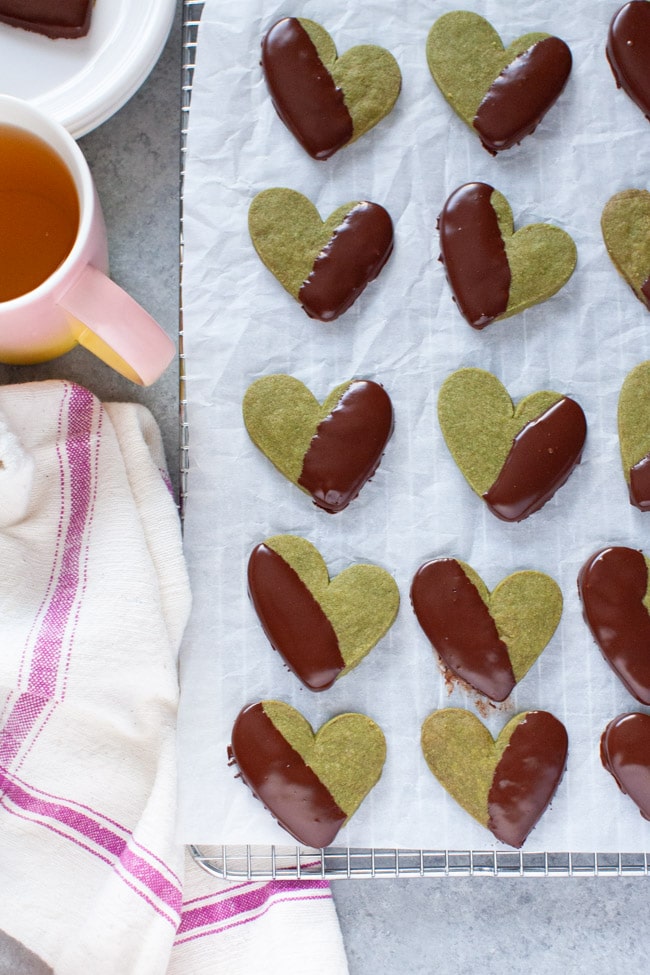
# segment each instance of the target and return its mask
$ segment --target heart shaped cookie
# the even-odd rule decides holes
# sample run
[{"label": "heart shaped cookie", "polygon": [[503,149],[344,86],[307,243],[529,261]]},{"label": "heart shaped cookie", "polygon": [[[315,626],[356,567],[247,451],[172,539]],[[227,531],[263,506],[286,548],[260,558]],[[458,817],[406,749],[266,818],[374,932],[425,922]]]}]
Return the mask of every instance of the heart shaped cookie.
[{"label": "heart shaped cookie", "polygon": [[543,302],[559,291],[570,278],[576,266],[577,254],[574,240],[559,227],[544,223],[526,225],[515,232],[512,211],[505,197],[488,184],[476,182],[462,185],[449,196],[438,218],[440,257],[458,309],[472,328],[481,329],[494,321],[510,317],[535,304]]},{"label": "heart shaped cookie", "polygon": [[627,795],[635,802],[644,818],[650,821],[650,715],[636,712],[621,714],[608,724],[601,738],[600,750],[602,764],[612,775],[623,793]]},{"label": "heart shaped cookie", "polygon": [[244,422],[251,439],[285,477],[312,497],[316,505],[333,514],[346,508],[376,471],[393,429],[393,412],[390,398],[382,386],[372,380],[354,379],[337,386],[321,405],[303,383],[291,376],[278,374],[257,379],[247,390],[243,403]]},{"label": "heart shaped cookie", "polygon": [[493,701],[503,701],[535,662],[554,634],[562,614],[562,594],[554,580],[540,572],[528,570],[517,572],[503,579],[491,594],[476,572],[468,564],[452,558],[441,558],[427,562],[418,569],[411,586],[411,600],[418,622],[446,667],[457,677]]},{"label": "heart shaped cookie", "polygon": [[565,482],[580,460],[586,435],[586,419],[580,406],[570,398],[551,391],[540,391],[527,396],[515,407],[506,389],[494,375],[476,368],[464,368],[450,375],[442,385],[438,400],[438,417],[443,436],[454,459],[473,490],[485,501],[491,511],[502,520],[514,522],[522,520],[541,508]]},{"label": "heart shaped cookie", "polygon": [[627,483],[630,502],[642,511],[650,511],[650,361],[645,361],[633,369],[627,376],[622,386],[618,404],[618,426],[620,450],[624,475]]},{"label": "heart shaped cookie", "polygon": [[518,38],[505,49],[497,32],[483,17],[469,11],[453,11],[440,17],[433,25],[428,36],[426,52],[430,71],[442,94],[454,110],[479,137],[483,146],[493,154],[511,147],[532,133],[562,92],[570,74],[572,63],[571,53],[564,41],[544,33],[530,33]]},{"label": "heart shaped cookie", "polygon": [[353,202],[341,206],[323,223],[316,208],[307,197],[290,189],[274,188],[262,192],[255,197],[249,209],[249,230],[252,242],[262,261],[282,285],[301,305],[309,317],[325,322],[331,322],[347,311],[369,283],[381,272],[393,249],[393,228],[390,216],[381,205],[365,201]]},{"label": "heart shaped cookie", "polygon": [[650,594],[648,580],[650,563],[641,551],[621,546],[614,546],[597,551],[584,564],[579,574],[578,585],[585,620],[604,657],[629,692],[643,704],[650,705]]},{"label": "heart shaped cookie", "polygon": [[358,664],[385,634],[394,622],[399,604],[399,591],[391,575],[379,566],[355,563],[330,580],[326,564],[317,549],[305,539],[294,535],[277,535],[254,547],[248,562],[248,591],[255,609],[269,642],[306,687],[315,691],[324,690]]},{"label": "heart shaped cookie", "polygon": [[612,18],[609,28],[606,49],[606,54],[618,88],[622,89],[650,120],[650,6],[646,0],[632,0],[621,7]]},{"label": "heart shaped cookie", "polygon": [[352,48],[339,58],[332,38],[322,26],[306,18],[286,17],[274,24],[264,37],[262,44],[262,66],[269,92],[278,115],[309,155],[316,159],[325,160],[372,128],[391,111],[400,93],[401,75],[396,61],[388,51],[375,45],[362,45]]},{"label": "heart shaped cookie", "polygon": [[628,189],[614,195],[604,207],[601,218],[601,230],[608,254],[619,273],[630,286],[637,297],[650,310],[650,193],[646,190]]},{"label": "heart shaped cookie", "polygon": [[517,848],[521,847],[550,802],[565,771],[569,740],[563,724],[547,711],[529,711],[518,714],[507,723],[495,741],[481,721],[470,712],[462,709],[443,709],[429,715],[422,726],[421,743],[425,759],[432,773],[460,806],[491,832],[500,841]]},{"label": "heart shaped cookie", "polygon": [[341,827],[347,822],[380,778],[386,755],[385,737],[377,724],[365,715],[356,713],[340,714],[324,724],[316,734],[301,713],[281,701],[267,700],[243,708],[234,723],[229,751],[231,763],[236,763],[243,781],[276,819],[298,842],[310,847],[322,848],[332,843]]}]

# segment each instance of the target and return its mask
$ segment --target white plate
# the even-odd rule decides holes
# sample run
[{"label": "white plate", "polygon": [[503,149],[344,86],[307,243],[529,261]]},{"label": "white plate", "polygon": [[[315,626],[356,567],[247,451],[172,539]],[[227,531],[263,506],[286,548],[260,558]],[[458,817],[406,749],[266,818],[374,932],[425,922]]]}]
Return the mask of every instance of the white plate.
[{"label": "white plate", "polygon": [[140,87],[157,61],[169,34],[176,7],[175,0],[96,0],[89,33],[85,38],[55,40],[0,23],[0,91],[31,101],[63,124],[75,138],[86,134],[114,114]]}]

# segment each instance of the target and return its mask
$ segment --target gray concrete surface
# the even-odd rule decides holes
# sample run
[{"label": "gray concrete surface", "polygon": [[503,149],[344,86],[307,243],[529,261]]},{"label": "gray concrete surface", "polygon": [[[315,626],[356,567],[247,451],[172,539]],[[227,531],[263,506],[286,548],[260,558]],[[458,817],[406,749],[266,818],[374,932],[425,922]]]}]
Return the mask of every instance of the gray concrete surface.
[{"label": "gray concrete surface", "polygon": [[[352,975],[433,975],[525,973],[588,972],[594,975],[647,972],[650,937],[647,879],[434,879],[411,880],[336,880],[334,890]],[[171,336],[176,334],[178,317],[178,186],[180,13],[162,59],[141,91],[113,118],[80,141],[95,175],[108,226],[113,276],[154,314]],[[81,349],[54,362],[33,368],[0,367],[0,384],[51,378],[68,378],[86,385],[104,400],[138,400],[151,409],[162,428],[170,466],[177,485],[178,449],[177,371],[172,367],[151,389],[141,390],[116,376]],[[40,975],[48,969],[8,937],[0,935],[0,975]]]}]

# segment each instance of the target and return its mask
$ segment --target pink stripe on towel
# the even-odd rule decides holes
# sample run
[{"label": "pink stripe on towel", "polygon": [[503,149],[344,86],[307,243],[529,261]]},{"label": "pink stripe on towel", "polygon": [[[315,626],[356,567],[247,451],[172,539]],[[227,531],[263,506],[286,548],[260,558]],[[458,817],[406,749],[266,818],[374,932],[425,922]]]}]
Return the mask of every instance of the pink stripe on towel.
[{"label": "pink stripe on towel", "polygon": [[30,693],[50,698],[55,694],[64,644],[67,638],[68,650],[72,649],[72,629],[76,621],[75,605],[85,589],[85,566],[87,535],[92,517],[93,471],[91,444],[96,401],[90,392],[80,386],[72,386],[69,400],[67,436],[65,449],[70,496],[70,515],[67,523],[63,555],[59,575],[37,635],[31,665],[28,686]]},{"label": "pink stripe on towel", "polygon": [[[114,868],[120,868],[175,914],[177,919],[181,910],[182,894],[180,884],[175,884],[162,874],[158,868],[130,848],[130,834],[125,837],[90,815],[61,801],[44,799],[27,786],[20,784],[0,769],[0,793],[18,809],[43,825],[55,824],[65,837],[74,840],[83,840],[86,848],[93,852],[95,847],[98,854],[109,853],[109,861]],[[8,811],[12,811],[5,800],[3,804]]]},{"label": "pink stripe on towel", "polygon": [[267,909],[268,902],[276,898],[287,899],[285,895],[292,895],[291,899],[307,899],[311,896],[330,897],[329,882],[322,880],[276,880],[268,883],[243,890],[238,887],[235,893],[224,898],[217,895],[211,900],[198,907],[183,911],[177,940],[181,941],[200,936],[198,929],[210,927],[210,933],[214,933],[215,926],[231,927],[233,921],[244,922],[244,915],[250,915],[253,911],[257,917],[261,908]]},{"label": "pink stripe on towel", "polygon": [[[96,401],[92,394],[80,386],[64,386],[59,424],[62,437],[66,437],[65,460],[59,449],[62,516],[59,523],[54,566],[41,609],[41,621],[35,636],[27,683],[27,693],[20,694],[0,731],[0,765],[7,768],[14,763],[19,753],[43,716],[48,703],[55,695],[61,672],[65,673],[73,646],[73,640],[79,608],[85,585],[85,562],[87,557],[88,537],[93,511],[93,485],[95,481],[97,458],[93,458],[91,449]],[[59,558],[61,534],[63,538],[63,552]],[[66,524],[64,511],[70,511]],[[67,643],[67,654],[62,653]]]},{"label": "pink stripe on towel", "polygon": [[14,760],[32,730],[42,718],[43,712],[50,709],[52,705],[50,701],[27,693],[21,693],[17,698],[7,718],[4,727],[0,729],[0,766],[9,766]]}]

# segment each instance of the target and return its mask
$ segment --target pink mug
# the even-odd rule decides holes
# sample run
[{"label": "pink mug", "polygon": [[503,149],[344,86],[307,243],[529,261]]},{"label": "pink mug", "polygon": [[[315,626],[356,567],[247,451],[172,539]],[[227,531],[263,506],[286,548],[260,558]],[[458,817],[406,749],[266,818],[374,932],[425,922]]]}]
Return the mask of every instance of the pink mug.
[{"label": "pink mug", "polygon": [[79,202],[79,223],[74,244],[57,268],[31,290],[0,302],[0,361],[9,364],[30,364],[52,359],[80,344],[125,377],[141,385],[149,385],[158,378],[174,358],[175,345],[153,318],[132,298],[108,277],[108,255],[106,230],[100,204],[88,165],[76,142],[63,127],[27,102],[0,94],[0,125],[25,130],[45,142],[63,162],[73,180]]}]

